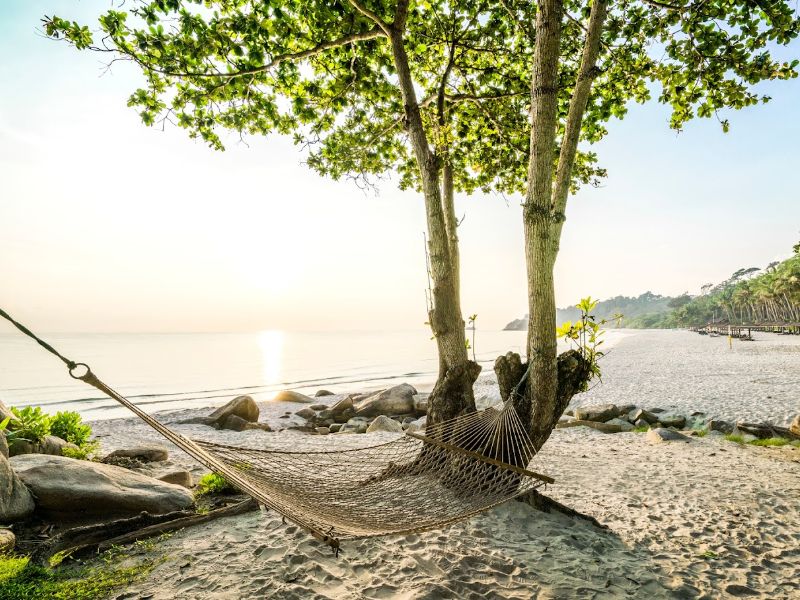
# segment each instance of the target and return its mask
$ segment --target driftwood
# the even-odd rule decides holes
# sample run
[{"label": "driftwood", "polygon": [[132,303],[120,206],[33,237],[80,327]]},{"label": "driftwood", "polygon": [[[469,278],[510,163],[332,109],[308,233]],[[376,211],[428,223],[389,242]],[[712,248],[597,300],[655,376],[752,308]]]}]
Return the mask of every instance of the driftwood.
[{"label": "driftwood", "polygon": [[792,440],[796,440],[800,439],[800,435],[795,434],[787,428],[782,427],[766,423],[756,424],[758,423],[744,423],[740,422],[735,425],[741,432],[753,435],[762,439],[774,437],[786,438]]},{"label": "driftwood", "polygon": [[75,557],[92,552],[101,552],[116,546],[133,542],[191,526],[205,523],[221,517],[236,515],[258,509],[258,504],[253,498],[248,499],[233,505],[211,511],[205,514],[199,514],[186,511],[178,511],[161,515],[154,515],[144,512],[135,517],[98,524],[73,528],[65,531],[44,542],[31,556],[30,563],[42,566],[47,566],[51,557],[57,553],[63,552],[70,557]]}]

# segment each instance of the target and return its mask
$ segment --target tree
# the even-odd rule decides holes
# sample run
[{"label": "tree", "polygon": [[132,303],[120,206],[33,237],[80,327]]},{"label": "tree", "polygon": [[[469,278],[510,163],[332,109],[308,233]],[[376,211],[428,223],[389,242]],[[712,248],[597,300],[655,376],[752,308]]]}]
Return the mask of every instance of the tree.
[{"label": "tree", "polygon": [[[129,98],[146,124],[174,122],[217,149],[223,149],[221,128],[248,134],[290,133],[311,152],[307,163],[327,176],[355,178],[361,185],[370,185],[370,175],[399,172],[401,186],[419,188],[425,201],[432,286],[428,318],[439,352],[439,377],[430,401],[432,423],[475,409],[472,385],[481,368],[468,358],[460,299],[460,272],[454,191],[519,189],[523,185],[526,130],[508,125],[524,122],[524,112],[517,108],[526,96],[528,83],[523,71],[530,52],[529,38],[508,35],[513,29],[505,13],[490,2],[380,2],[356,0],[325,2],[218,0],[205,2],[206,9],[189,0],[148,0],[127,11],[110,10],[99,18],[100,32],[97,36],[86,26],[57,17],[44,17],[45,29],[49,36],[66,40],[77,48],[110,54],[111,61],[130,60],[142,70],[146,84]],[[504,115],[505,127],[497,127],[495,113]]]},{"label": "tree", "polygon": [[659,101],[672,106],[670,126],[678,130],[691,118],[717,116],[725,132],[730,124],[717,113],[724,108],[739,109],[769,100],[753,91],[753,86],[762,80],[795,78],[798,61],[781,62],[772,58],[767,44],[787,44],[797,37],[800,24],[789,2],[750,0],[640,0],[573,2],[543,0],[533,3],[503,0],[518,29],[534,38],[534,57],[531,67],[530,110],[531,129],[528,175],[523,212],[529,296],[528,356],[530,363],[526,402],[530,412],[532,438],[538,448],[545,442],[575,389],[575,372],[587,371],[578,361],[573,369],[560,370],[556,348],[553,268],[557,256],[579,140],[594,142],[606,133],[602,125],[604,115],[623,116],[628,99],[647,100],[653,87],[661,86]]}]

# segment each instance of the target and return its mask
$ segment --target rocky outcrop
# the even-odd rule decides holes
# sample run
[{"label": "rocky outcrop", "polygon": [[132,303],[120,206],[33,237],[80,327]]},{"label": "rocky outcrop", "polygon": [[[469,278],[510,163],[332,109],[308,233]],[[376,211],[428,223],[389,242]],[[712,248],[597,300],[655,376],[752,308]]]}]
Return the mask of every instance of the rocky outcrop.
[{"label": "rocky outcrop", "polygon": [[586,406],[576,408],[573,415],[579,420],[587,421],[604,422],[617,417],[620,415],[620,411],[616,405],[612,404],[606,404],[602,405]]},{"label": "rocky outcrop", "polygon": [[9,523],[25,519],[33,513],[35,507],[33,498],[28,489],[23,482],[12,469],[9,461],[5,456],[0,456],[0,523]]},{"label": "rocky outcrop", "polygon": [[105,462],[121,457],[129,458],[138,460],[142,462],[160,462],[167,461],[169,457],[168,449],[161,446],[141,446],[139,447],[127,448],[115,450],[106,456],[102,461]]},{"label": "rocky outcrop", "polygon": [[36,510],[66,519],[80,519],[87,516],[116,516],[137,514],[143,511],[158,514],[184,509],[193,504],[193,495],[182,487],[163,482],[121,467],[88,461],[77,460],[65,457],[30,454],[10,458],[11,466],[36,499]]},{"label": "rocky outcrop", "polygon": [[414,412],[414,397],[417,393],[416,389],[412,386],[404,383],[393,387],[368,397],[362,400],[354,406],[355,410],[357,416],[371,417],[375,417],[379,415],[402,415]]},{"label": "rocky outcrop", "polygon": [[38,442],[33,442],[19,439],[15,440],[9,448],[9,456],[15,456],[29,454],[41,454],[57,456],[62,456],[64,448],[68,448],[77,450],[79,448],[74,444],[70,443],[56,436],[48,435]]},{"label": "rocky outcrop", "polygon": [[398,422],[384,415],[380,415],[372,421],[372,423],[366,428],[366,433],[381,432],[402,432],[403,430],[402,425]]},{"label": "rocky outcrop", "polygon": [[597,421],[593,421],[578,419],[574,419],[567,422],[558,423],[555,428],[560,429],[581,426],[589,427],[605,433],[620,433],[622,430],[619,425]]},{"label": "rocky outcrop", "polygon": [[244,395],[235,398],[209,415],[209,419],[215,422],[222,424],[228,416],[234,415],[248,422],[254,422],[258,421],[260,411],[257,405],[250,395]]},{"label": "rocky outcrop", "polygon": [[518,319],[513,320],[506,325],[502,330],[511,331],[526,331],[528,327],[529,319],[527,314],[524,318]]}]

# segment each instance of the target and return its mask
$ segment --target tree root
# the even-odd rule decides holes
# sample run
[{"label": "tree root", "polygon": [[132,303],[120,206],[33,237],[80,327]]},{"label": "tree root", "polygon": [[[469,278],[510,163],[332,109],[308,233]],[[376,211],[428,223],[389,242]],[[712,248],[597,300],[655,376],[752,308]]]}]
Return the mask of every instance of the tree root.
[{"label": "tree root", "polygon": [[575,510],[535,490],[531,490],[515,500],[525,503],[539,511],[547,513],[558,512],[572,518],[582,519],[603,530],[609,530],[609,527],[601,523],[591,516]]}]

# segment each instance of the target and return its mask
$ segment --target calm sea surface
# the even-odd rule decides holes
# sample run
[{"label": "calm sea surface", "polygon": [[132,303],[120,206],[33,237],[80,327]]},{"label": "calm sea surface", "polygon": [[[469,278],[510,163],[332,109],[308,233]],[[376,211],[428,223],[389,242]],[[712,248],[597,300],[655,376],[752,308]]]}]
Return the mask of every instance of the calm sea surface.
[{"label": "calm sea surface", "polygon": [[[383,388],[406,381],[423,390],[430,388],[435,380],[437,368],[435,345],[426,331],[297,333],[277,331],[255,333],[157,334],[54,334],[43,336],[66,356],[90,365],[95,373],[108,384],[148,411],[221,404],[237,395],[246,393],[258,400],[269,400],[277,391],[288,389],[311,393],[323,387],[336,393]],[[74,410],[91,420],[127,416],[127,410],[84,383],[72,380],[61,362],[21,334],[1,333],[0,338],[0,398],[9,406],[41,405],[46,411]],[[478,330],[476,334],[477,359],[488,372],[497,356],[510,350],[523,353],[526,332]],[[609,346],[622,332],[609,331],[607,335]]]}]

